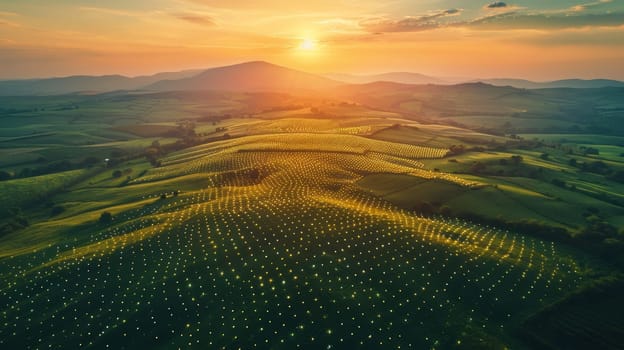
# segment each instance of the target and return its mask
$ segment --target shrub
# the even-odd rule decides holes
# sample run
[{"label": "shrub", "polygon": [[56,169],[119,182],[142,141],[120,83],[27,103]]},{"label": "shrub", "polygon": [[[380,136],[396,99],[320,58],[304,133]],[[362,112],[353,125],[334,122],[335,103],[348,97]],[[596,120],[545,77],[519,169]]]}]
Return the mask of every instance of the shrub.
[{"label": "shrub", "polygon": [[485,163],[480,162],[476,162],[472,164],[470,171],[473,173],[481,173],[485,171],[487,166],[486,165]]},{"label": "shrub", "polygon": [[439,213],[444,216],[451,216],[452,214],[452,209],[448,206],[444,205],[439,208]]},{"label": "shrub", "polygon": [[599,153],[600,153],[598,149],[591,147],[583,147],[582,145],[581,149],[585,155],[599,155]]},{"label": "shrub", "polygon": [[466,152],[466,147],[463,145],[451,145],[450,147],[447,155],[459,155]]},{"label": "shrub", "polygon": [[413,208],[413,211],[420,214],[427,216],[435,214],[436,210],[436,209],[431,203],[427,202],[420,202],[416,204],[415,204]]},{"label": "shrub", "polygon": [[100,223],[105,224],[112,222],[113,218],[112,214],[110,212],[106,211],[101,213],[99,220]]},{"label": "shrub", "polygon": [[510,158],[513,164],[516,165],[520,164],[523,160],[523,157],[518,155],[512,155]]},{"label": "shrub", "polygon": [[59,205],[52,207],[51,212],[51,216],[55,216],[60,214],[64,212],[65,210],[66,209],[62,206]]},{"label": "shrub", "polygon": [[6,171],[0,171],[0,181],[8,180],[12,178],[12,174]]},{"label": "shrub", "polygon": [[615,181],[620,183],[624,183],[624,171],[620,170],[618,171],[617,171],[610,176],[608,177],[613,181]]},{"label": "shrub", "polygon": [[100,161],[97,157],[93,156],[88,156],[90,157],[86,157],[82,162],[82,164],[88,167],[90,167],[100,162]]}]

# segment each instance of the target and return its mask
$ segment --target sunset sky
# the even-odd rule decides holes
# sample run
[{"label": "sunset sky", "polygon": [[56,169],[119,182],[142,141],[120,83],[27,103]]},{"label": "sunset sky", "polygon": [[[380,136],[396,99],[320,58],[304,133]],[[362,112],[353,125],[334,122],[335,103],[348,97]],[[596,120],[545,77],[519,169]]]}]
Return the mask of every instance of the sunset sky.
[{"label": "sunset sky", "polygon": [[135,75],[195,68],[205,68],[254,60],[262,60],[312,72],[378,73],[392,71],[409,71],[438,76],[465,77],[511,77],[546,80],[574,77],[624,79],[624,0],[584,2],[565,0],[525,0],[498,2],[482,2],[474,0],[404,0],[382,1],[360,0],[319,0],[313,1],[273,0],[254,1],[250,0],[113,0],[105,1],[83,0],[0,0],[0,78],[46,77],[79,74],[114,74]]}]

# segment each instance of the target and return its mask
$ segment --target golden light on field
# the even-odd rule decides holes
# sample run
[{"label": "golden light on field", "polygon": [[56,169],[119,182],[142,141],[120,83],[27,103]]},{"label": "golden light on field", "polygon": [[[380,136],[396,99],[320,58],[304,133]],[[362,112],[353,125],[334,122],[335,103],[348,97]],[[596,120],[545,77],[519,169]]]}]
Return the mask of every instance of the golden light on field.
[{"label": "golden light on field", "polygon": [[[103,348],[132,339],[184,345],[191,349],[233,344],[245,348],[301,348],[310,344],[316,348],[404,348],[433,348],[444,340],[463,341],[467,322],[485,331],[505,329],[519,321],[512,310],[534,308],[537,301],[551,300],[588,281],[572,256],[556,243],[445,217],[424,217],[398,207],[360,186],[364,174],[433,178],[445,174],[426,170],[422,159],[443,159],[447,149],[398,143],[368,138],[372,130],[358,121],[282,119],[253,124],[258,133],[206,144],[164,157],[161,165],[130,181],[128,186],[139,186],[146,197],[115,212],[116,225],[95,227],[97,240],[71,241],[0,262],[1,276],[17,276],[8,287],[0,290],[0,347],[7,348],[43,347],[54,341],[79,344],[84,338]],[[28,329],[34,309],[47,316],[33,333]],[[179,195],[160,197],[164,181],[171,188],[185,187]],[[45,293],[57,293],[68,307],[58,308]],[[89,193],[99,201],[111,194],[98,190]],[[77,324],[70,332],[63,329],[70,316]],[[161,319],[169,319],[172,323],[160,325]],[[199,180],[196,185],[186,182],[191,178]],[[383,118],[378,125],[388,125]]]}]

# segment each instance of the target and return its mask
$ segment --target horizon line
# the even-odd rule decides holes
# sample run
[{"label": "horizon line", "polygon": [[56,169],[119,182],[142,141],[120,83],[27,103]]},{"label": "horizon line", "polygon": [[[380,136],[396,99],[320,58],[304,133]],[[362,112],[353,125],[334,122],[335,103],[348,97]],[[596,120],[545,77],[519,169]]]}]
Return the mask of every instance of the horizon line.
[{"label": "horizon line", "polygon": [[586,77],[570,76],[555,79],[541,80],[535,80],[530,78],[510,75],[506,76],[474,77],[462,77],[450,75],[440,75],[425,73],[420,71],[402,70],[394,70],[371,72],[368,73],[339,71],[318,73],[296,68],[292,68],[285,65],[276,64],[266,60],[256,59],[255,60],[239,61],[226,64],[204,67],[193,67],[174,69],[165,69],[143,74],[108,73],[104,74],[96,73],[80,73],[64,75],[39,76],[27,77],[0,77],[0,81],[24,81],[58,79],[85,77],[93,78],[116,77],[127,78],[132,79],[144,77],[151,77],[159,74],[172,73],[178,73],[196,71],[199,73],[205,71],[254,63],[265,63],[271,65],[301,72],[339,81],[331,75],[342,75],[363,78],[388,74],[416,74],[424,76],[428,78],[444,80],[445,79],[450,79],[454,81],[442,81],[433,85],[452,85],[464,83],[477,82],[484,80],[522,80],[534,83],[549,83],[568,80],[581,80],[585,81],[600,80],[609,80],[613,81],[624,82],[624,79],[612,78],[601,76]]}]

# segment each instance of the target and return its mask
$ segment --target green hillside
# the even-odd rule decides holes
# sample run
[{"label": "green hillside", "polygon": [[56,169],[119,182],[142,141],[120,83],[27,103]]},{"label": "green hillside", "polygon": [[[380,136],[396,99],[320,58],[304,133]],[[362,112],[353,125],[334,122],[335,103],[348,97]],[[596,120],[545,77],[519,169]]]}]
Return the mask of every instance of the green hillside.
[{"label": "green hillside", "polygon": [[[447,150],[374,140],[355,135],[298,133],[249,136],[205,144],[163,157],[161,165],[119,187],[84,183],[54,199],[72,208],[69,212],[3,238],[0,247],[1,313],[0,345],[9,348],[146,347],[155,348],[378,348],[382,347],[439,348],[509,347],[519,343],[513,335],[527,317],[609,271],[606,266],[583,253],[560,244],[449,218],[426,218],[400,208],[363,187],[362,179],[372,176],[400,176],[404,184],[419,184],[431,177],[449,185],[470,188],[469,183],[451,182],[441,173],[428,173],[417,165],[418,159],[443,157]],[[103,211],[112,212],[112,222],[97,221]]]}]

